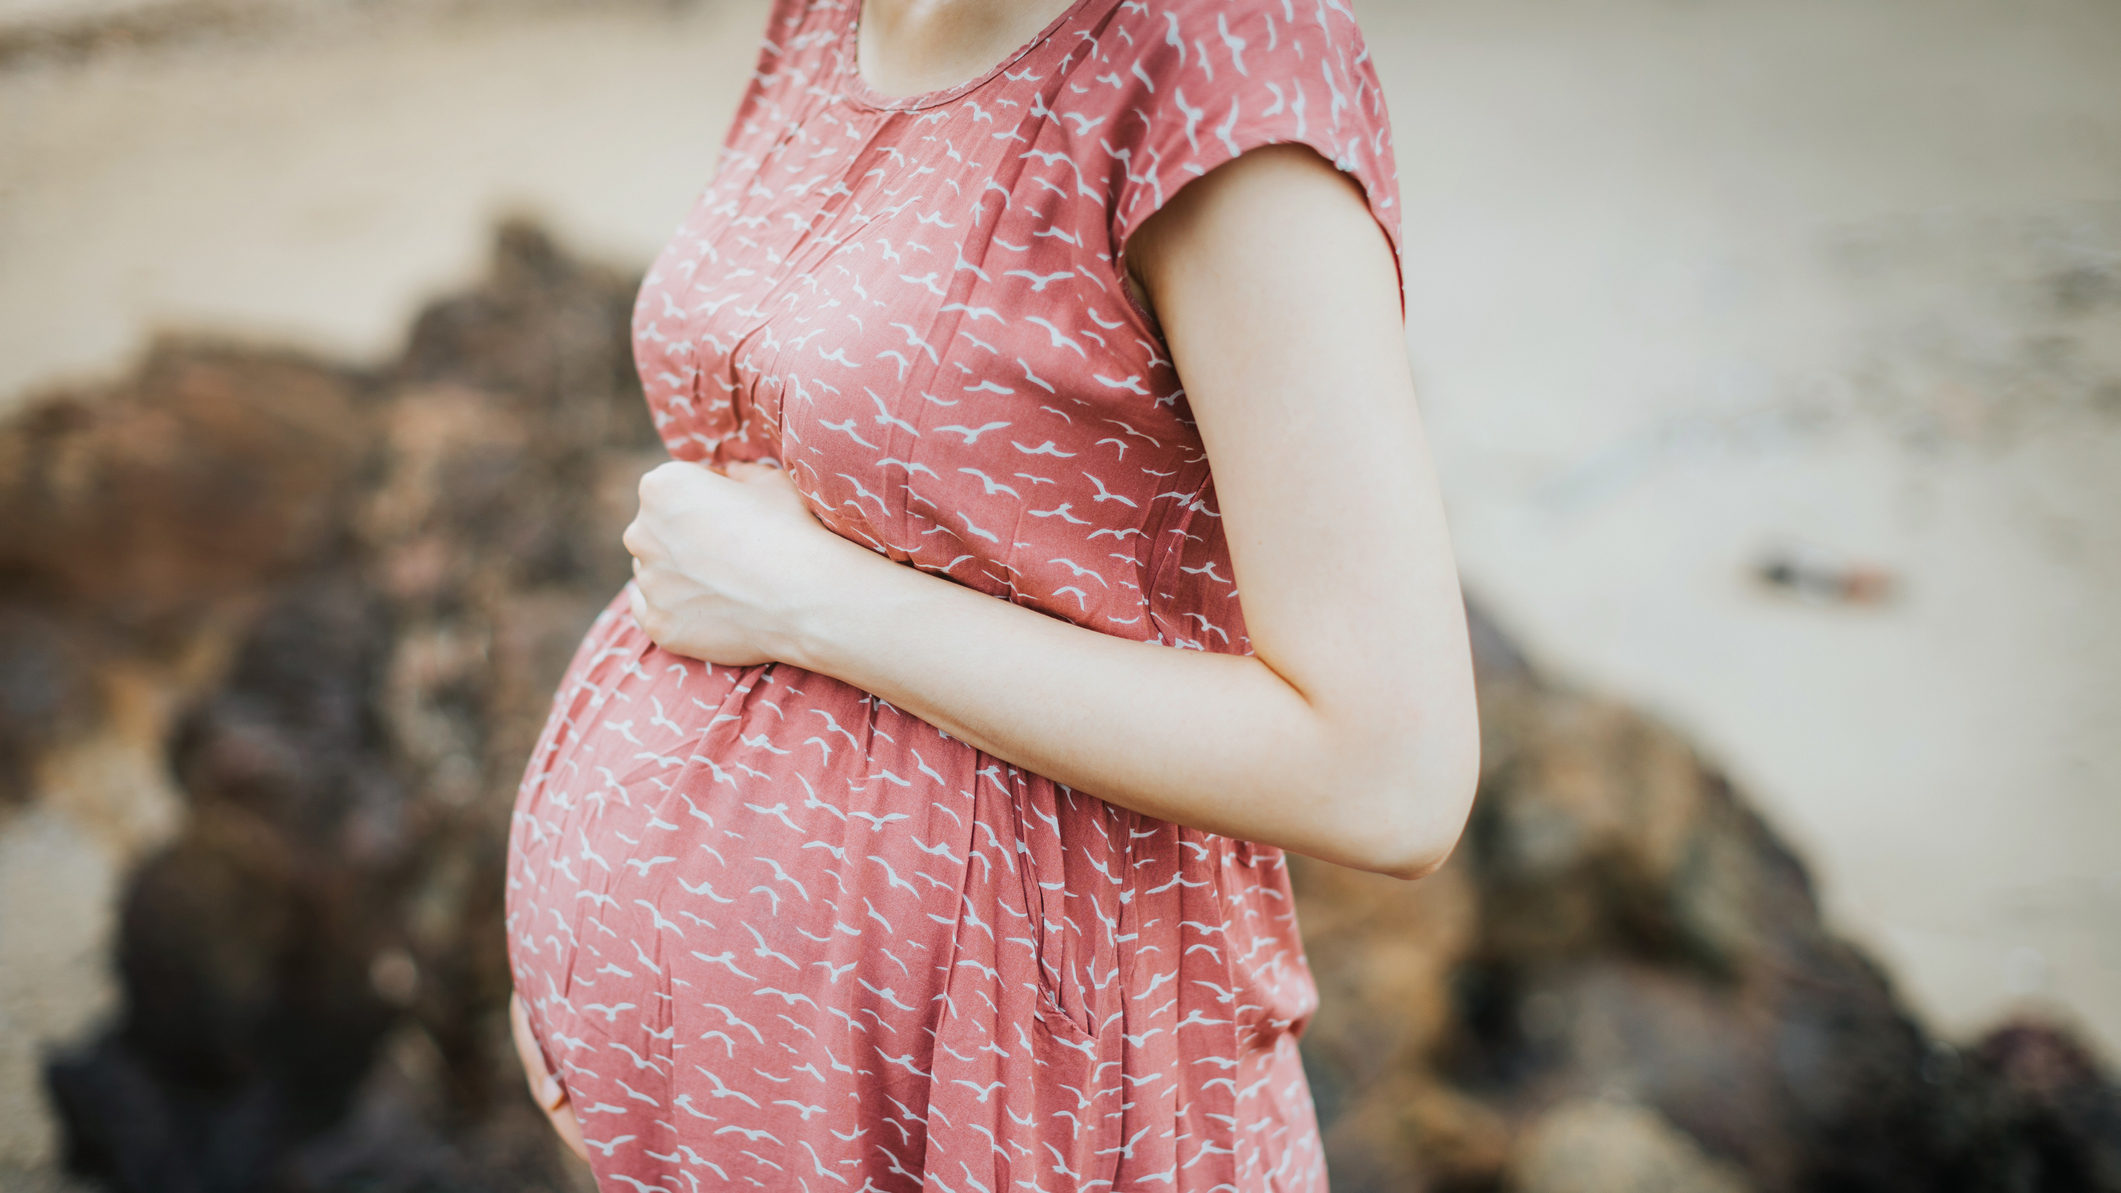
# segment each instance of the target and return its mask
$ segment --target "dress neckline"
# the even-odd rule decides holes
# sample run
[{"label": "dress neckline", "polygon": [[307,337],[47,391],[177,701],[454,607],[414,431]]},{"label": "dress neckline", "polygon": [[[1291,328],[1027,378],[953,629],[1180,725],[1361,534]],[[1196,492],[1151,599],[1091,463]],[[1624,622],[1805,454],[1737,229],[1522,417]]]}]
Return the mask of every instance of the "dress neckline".
[{"label": "dress neckline", "polygon": [[861,74],[859,62],[859,29],[862,0],[843,0],[844,14],[839,32],[841,93],[859,106],[883,110],[915,110],[934,106],[960,97],[980,87],[1036,51],[1053,43],[1055,36],[1087,9],[1106,4],[1113,0],[1076,0],[1031,38],[981,74],[951,86],[902,96],[889,95],[872,88]]}]

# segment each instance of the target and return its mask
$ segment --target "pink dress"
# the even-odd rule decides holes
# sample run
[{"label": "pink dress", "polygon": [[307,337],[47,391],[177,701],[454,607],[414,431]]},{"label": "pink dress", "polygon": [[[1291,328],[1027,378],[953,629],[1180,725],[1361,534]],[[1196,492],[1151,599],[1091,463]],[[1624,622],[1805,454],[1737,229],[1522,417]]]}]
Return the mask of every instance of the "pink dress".
[{"label": "pink dress", "polygon": [[[1325,1186],[1321,1145],[1296,1040],[1316,1004],[1280,851],[1135,814],[989,755],[846,682],[784,664],[716,666],[662,651],[636,627],[622,590],[600,614],[570,665],[523,779],[511,832],[506,908],[512,971],[550,1065],[568,1087],[604,1190],[1302,1190]],[[654,421],[673,456],[693,460],[778,459],[828,527],[895,560],[1095,631],[1187,649],[1250,653],[1205,453],[1159,330],[1124,290],[1118,252],[1128,233],[1192,176],[1264,142],[1307,142],[1358,181],[1398,256],[1397,182],[1384,101],[1356,22],[1339,0],[1080,0],[987,75],[942,91],[894,99],[871,90],[854,70],[856,0],[776,0],[755,70],[711,181],[644,281],[633,320],[637,364]]]}]

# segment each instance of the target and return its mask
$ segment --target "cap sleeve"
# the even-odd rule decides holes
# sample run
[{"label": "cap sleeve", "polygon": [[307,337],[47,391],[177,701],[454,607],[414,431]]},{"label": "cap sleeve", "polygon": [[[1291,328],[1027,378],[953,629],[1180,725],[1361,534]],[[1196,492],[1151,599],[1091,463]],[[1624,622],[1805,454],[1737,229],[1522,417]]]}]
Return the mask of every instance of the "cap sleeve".
[{"label": "cap sleeve", "polygon": [[1130,235],[1190,180],[1258,145],[1289,142],[1306,144],[1357,181],[1390,246],[1400,290],[1401,317],[1406,315],[1397,172],[1385,99],[1360,28],[1339,0],[1175,0],[1165,4],[1124,6],[1139,13],[1126,69],[1127,83],[1108,150],[1118,159],[1109,219],[1113,259],[1124,278],[1125,251]]}]

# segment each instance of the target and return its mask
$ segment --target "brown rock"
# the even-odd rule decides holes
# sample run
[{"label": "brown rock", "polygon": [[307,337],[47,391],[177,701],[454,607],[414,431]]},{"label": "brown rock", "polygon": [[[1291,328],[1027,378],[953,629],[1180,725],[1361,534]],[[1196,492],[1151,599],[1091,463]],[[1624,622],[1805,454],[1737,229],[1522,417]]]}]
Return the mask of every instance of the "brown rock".
[{"label": "brown rock", "polygon": [[204,616],[212,605],[254,594],[260,587],[345,551],[341,529],[351,489],[370,445],[356,375],[295,356],[168,341],[157,344],[133,378],[106,394],[68,393],[32,405],[0,432],[0,568],[19,592],[132,629],[161,630]]}]

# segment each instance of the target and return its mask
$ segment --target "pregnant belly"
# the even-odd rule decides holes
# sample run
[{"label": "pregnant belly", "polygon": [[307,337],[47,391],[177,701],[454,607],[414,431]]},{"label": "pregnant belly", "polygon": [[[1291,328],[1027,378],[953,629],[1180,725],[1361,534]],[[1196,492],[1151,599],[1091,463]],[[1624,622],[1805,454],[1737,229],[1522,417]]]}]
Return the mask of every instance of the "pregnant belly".
[{"label": "pregnant belly", "polygon": [[778,1083],[806,1067],[929,1071],[938,1022],[954,1013],[994,1020],[1003,1003],[1022,998],[1044,1030],[1086,1042],[1117,965],[1126,909],[1112,878],[1140,818],[994,759],[886,702],[836,679],[783,664],[713,666],[661,650],[632,622],[621,594],[601,614],[572,661],[521,783],[511,832],[507,902],[511,968],[552,1062],[577,1082],[610,1078],[666,1107],[686,1092],[675,1081],[680,1053],[713,1060],[718,1081],[731,1071]]}]

